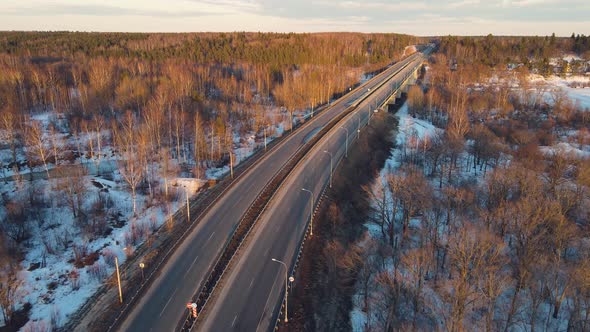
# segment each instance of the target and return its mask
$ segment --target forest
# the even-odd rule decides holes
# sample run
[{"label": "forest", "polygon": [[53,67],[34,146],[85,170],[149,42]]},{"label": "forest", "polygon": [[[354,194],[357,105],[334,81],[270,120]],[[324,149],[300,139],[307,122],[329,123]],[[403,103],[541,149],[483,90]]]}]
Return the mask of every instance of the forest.
[{"label": "forest", "polygon": [[[228,150],[230,126],[242,133],[249,131],[259,132],[282,115],[270,112],[268,108],[280,108],[283,113],[315,107],[328,102],[334,95],[357,83],[362,74],[378,70],[402,55],[404,47],[415,42],[412,37],[402,35],[320,34],[256,34],[252,33],[214,34],[122,34],[19,32],[0,33],[0,104],[3,128],[8,134],[13,158],[6,167],[18,166],[15,148],[23,145],[22,138],[31,136],[16,133],[29,127],[22,125],[24,117],[49,110],[64,118],[67,131],[74,135],[87,131],[98,133],[103,129],[122,124],[124,119],[152,128],[151,138],[157,137],[157,149],[169,148],[171,157],[193,162],[198,174],[203,162],[218,162]],[[49,154],[28,159],[29,162],[47,163]],[[152,131],[167,128],[166,133]],[[100,149],[101,142],[97,138],[96,145]],[[276,119],[268,118],[272,113]]]},{"label": "forest", "polygon": [[[584,73],[586,69],[583,59],[590,59],[590,36],[572,34],[569,38],[558,37],[554,35],[541,37],[497,37],[490,35],[483,37],[458,37],[454,36],[442,37],[440,41],[440,52],[448,58],[461,63],[470,64],[481,64],[489,68],[512,64],[522,64],[530,70],[546,75],[553,73],[550,63],[550,58],[557,58],[563,53],[575,54],[581,58],[570,62],[571,67],[563,73]],[[557,65],[564,67],[565,61],[560,59]]]},{"label": "forest", "polygon": [[231,161],[238,162],[268,139],[280,136],[305,118],[306,114],[325,104],[403,56],[406,46],[416,44],[416,37],[396,34],[325,33],[317,34],[231,33],[151,34],[59,32],[0,32],[0,178],[1,182],[0,235],[0,324],[18,328],[31,319],[26,328],[34,331],[60,327],[76,307],[66,309],[58,300],[80,303],[90,294],[78,295],[85,286],[95,290],[114,269],[114,256],[121,251],[126,256],[151,237],[180,204],[208,181],[221,176],[211,170],[223,170]]},{"label": "forest", "polygon": [[[349,270],[355,265],[357,287],[355,296],[357,331],[426,330],[457,331],[536,331],[585,331],[590,329],[590,274],[588,241],[590,237],[590,115],[588,106],[573,101],[565,88],[541,85],[533,80],[528,67],[506,70],[500,59],[516,56],[513,50],[523,46],[522,42],[507,42],[502,38],[495,39],[491,45],[495,52],[483,52],[479,58],[473,54],[483,51],[479,46],[460,46],[454,54],[444,45],[452,41],[443,39],[440,52],[431,57],[424,81],[408,90],[407,110],[398,115],[399,126],[393,155],[373,184],[364,187],[372,207],[367,224],[369,235],[335,259],[328,245],[324,251],[328,261],[336,260]],[[562,39],[553,56],[564,56],[572,51],[572,40]],[[453,66],[447,55],[450,51],[459,65]],[[494,57],[500,62],[485,62]],[[545,38],[530,38],[541,42]],[[479,41],[486,44],[489,37]]]},{"label": "forest", "polygon": [[[282,331],[314,330],[391,331],[586,331],[590,329],[590,267],[589,263],[590,214],[590,106],[588,99],[587,37],[558,38],[546,37],[490,37],[441,37],[438,51],[431,56],[421,78],[393,108],[390,120],[396,123],[388,141],[386,131],[360,143],[338,170],[337,190],[329,191],[319,217],[319,237],[304,248],[302,264],[295,279],[304,280],[294,287],[292,328],[280,326]],[[544,72],[533,66],[508,64],[541,63],[543,58],[557,66],[562,62],[579,63],[579,71],[566,73],[559,70]],[[384,151],[389,155],[381,160]]]}]

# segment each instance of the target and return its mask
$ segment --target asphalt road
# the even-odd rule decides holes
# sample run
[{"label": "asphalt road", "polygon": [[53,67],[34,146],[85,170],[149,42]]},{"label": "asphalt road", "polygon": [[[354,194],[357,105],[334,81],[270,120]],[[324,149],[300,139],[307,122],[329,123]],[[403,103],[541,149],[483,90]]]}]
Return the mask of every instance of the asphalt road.
[{"label": "asphalt road", "polygon": [[[120,331],[173,331],[176,325],[187,313],[186,304],[197,291],[200,284],[205,278],[207,272],[220,254],[226,241],[242,216],[258,194],[273,175],[281,168],[291,155],[306,142],[316,129],[323,127],[334,117],[345,109],[346,105],[360,98],[366,93],[368,88],[373,88],[408,61],[415,58],[411,57],[392,66],[382,73],[342,98],[331,107],[316,115],[301,128],[270,151],[256,167],[251,168],[210,210],[163,267],[151,286],[138,302],[121,325]],[[295,236],[286,243],[277,243],[271,245],[277,247],[277,257],[286,257],[286,244],[291,249]],[[303,226],[301,214],[305,212],[297,210],[292,215],[288,214],[288,220],[298,220],[293,223]],[[260,268],[269,269],[268,273],[256,272],[266,278],[278,272],[278,267],[261,265]],[[292,206],[297,206],[305,200],[301,197],[296,197],[297,201]],[[262,289],[256,294],[263,294],[265,301],[267,289]],[[321,187],[318,180],[315,190]],[[225,331],[216,327],[215,331]],[[284,221],[278,225],[284,226]],[[318,161],[326,162],[323,158]]]},{"label": "asphalt road", "polygon": [[[223,287],[212,305],[201,318],[198,328],[203,331],[270,331],[274,326],[274,319],[278,304],[284,295],[285,279],[285,268],[278,263],[271,261],[272,257],[289,264],[289,273],[296,257],[299,243],[305,234],[310,214],[310,193],[301,190],[303,188],[314,191],[314,207],[320,194],[329,181],[330,156],[324,150],[332,152],[335,165],[345,154],[346,130],[342,129],[339,124],[318,142],[288,177],[276,193],[266,211],[260,218],[256,228],[232,269],[228,274]],[[361,129],[366,122],[372,108],[376,101],[381,102],[390,95],[391,87],[397,83],[395,78],[391,83],[386,84],[365,101],[361,103],[355,113],[342,120],[342,126],[349,131],[349,146],[356,139],[360,118]],[[395,77],[397,78],[416,67],[411,65]],[[414,64],[419,64],[421,60],[417,59]]]}]

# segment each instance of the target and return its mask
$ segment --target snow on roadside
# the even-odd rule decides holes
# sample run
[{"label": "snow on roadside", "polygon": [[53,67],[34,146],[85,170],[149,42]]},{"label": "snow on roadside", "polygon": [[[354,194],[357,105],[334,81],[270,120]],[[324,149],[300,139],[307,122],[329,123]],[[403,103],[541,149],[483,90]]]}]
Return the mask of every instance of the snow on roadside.
[{"label": "snow on roadside", "polygon": [[[178,192],[174,202],[167,208],[163,205],[155,205],[147,207],[147,197],[141,194],[137,196],[139,214],[135,218],[132,214],[132,199],[124,182],[111,181],[86,175],[84,181],[87,192],[83,206],[87,212],[100,196],[112,202],[105,217],[118,216],[123,223],[109,222],[110,234],[92,239],[77,231],[78,227],[70,209],[66,207],[58,207],[55,196],[51,198],[55,180],[36,180],[37,185],[44,185],[47,199],[51,205],[42,209],[44,223],[40,225],[34,224],[25,259],[21,262],[22,268],[18,275],[23,284],[20,288],[23,303],[28,302],[32,304],[28,323],[20,331],[37,330],[55,323],[60,326],[67,321],[67,316],[75,312],[103,283],[105,279],[114,272],[114,256],[118,258],[121,265],[143,241],[130,239],[136,230],[150,234],[163,224],[167,217],[166,209],[174,212],[184,201],[184,193]],[[98,255],[96,261],[78,268],[74,267],[75,249],[87,251],[89,257],[95,251]],[[197,179],[171,179],[171,184],[184,185],[189,187],[193,193],[203,185]],[[92,182],[103,185],[103,190],[98,189]],[[63,244],[66,240],[70,243],[65,249]]]},{"label": "snow on roadside", "polygon": [[[395,115],[398,119],[398,128],[396,138],[396,147],[392,150],[391,155],[386,161],[384,166],[380,172],[378,180],[384,187],[386,184],[386,177],[387,173],[399,167],[402,156],[402,152],[401,147],[406,145],[406,149],[416,149],[420,146],[412,147],[413,142],[418,142],[432,138],[436,135],[442,133],[442,129],[435,127],[431,122],[413,117],[409,114],[408,103],[403,104]],[[353,308],[350,313],[350,321],[353,332],[364,332],[368,323],[371,318],[362,310],[363,305],[362,300],[361,288],[359,287],[353,297]],[[375,238],[380,236],[380,230],[377,224],[371,223],[365,223],[367,229],[369,238]],[[420,227],[419,221],[412,219],[411,223],[411,227]],[[392,199],[387,191],[384,191],[386,202],[392,202]],[[375,190],[379,190],[379,182],[374,183]],[[387,262],[387,269],[391,268],[391,262]],[[390,215],[394,211],[389,211]],[[391,206],[391,204],[386,205]]]},{"label": "snow on roadside", "polygon": [[396,137],[396,142],[398,145],[402,145],[410,139],[417,138],[421,140],[431,138],[441,130],[435,127],[431,122],[412,117],[409,113],[407,101],[396,114],[399,120],[398,133]]},{"label": "snow on roadside", "polygon": [[[396,137],[396,146],[403,146],[408,141],[412,141],[417,143],[419,141],[427,140],[442,132],[442,130],[435,127],[431,122],[412,117],[409,113],[408,105],[407,102],[401,106],[396,115],[399,121],[398,126],[398,133]],[[389,169],[393,169],[399,166],[399,158],[402,152],[395,147],[392,157],[386,160],[385,166],[381,172],[381,174]]]}]

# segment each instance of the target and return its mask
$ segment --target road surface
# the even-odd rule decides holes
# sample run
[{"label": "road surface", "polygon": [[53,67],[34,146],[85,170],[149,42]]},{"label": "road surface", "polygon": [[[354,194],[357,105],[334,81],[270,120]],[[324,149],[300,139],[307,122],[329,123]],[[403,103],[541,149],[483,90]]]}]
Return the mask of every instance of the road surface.
[{"label": "road surface", "polygon": [[[163,267],[149,289],[145,293],[122,323],[119,329],[123,331],[173,331],[176,325],[187,313],[186,304],[192,297],[221,252],[225,243],[242,216],[265,185],[297,149],[301,147],[317,129],[323,127],[334,117],[346,109],[346,105],[362,97],[368,89],[373,88],[407,62],[416,58],[410,57],[394,65],[359,88],[346,95],[331,107],[316,115],[301,128],[270,151],[256,166],[252,168],[229,190],[218,200]],[[224,329],[213,329],[220,332]]]},{"label": "road surface", "polygon": [[[291,267],[297,254],[298,246],[306,231],[310,213],[310,194],[301,188],[313,191],[315,202],[319,199],[320,194],[329,181],[330,156],[324,150],[333,152],[334,163],[345,155],[347,131],[338,125],[319,141],[291,173],[276,193],[264,214],[260,218],[255,229],[232,269],[228,273],[224,285],[216,299],[201,317],[198,327],[200,331],[270,331],[274,326],[274,321],[277,305],[284,295],[285,279],[285,267],[270,260],[275,258],[284,262]],[[381,102],[390,95],[392,85],[386,84],[365,101],[360,104],[355,113],[342,120],[342,126],[349,131],[349,145],[356,138],[360,118],[361,130],[371,112],[371,107],[377,101]],[[414,58],[413,64],[396,76],[401,78],[404,74],[414,69],[422,62],[422,58]]]}]

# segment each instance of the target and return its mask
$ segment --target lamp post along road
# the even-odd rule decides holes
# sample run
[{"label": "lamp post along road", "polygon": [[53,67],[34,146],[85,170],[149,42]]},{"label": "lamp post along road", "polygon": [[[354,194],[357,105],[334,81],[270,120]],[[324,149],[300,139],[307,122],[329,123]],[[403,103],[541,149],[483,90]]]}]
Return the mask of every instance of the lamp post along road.
[{"label": "lamp post along road", "polygon": [[264,134],[264,148],[266,152],[267,149],[267,141],[266,130],[266,126],[263,130]]},{"label": "lamp post along road", "polygon": [[330,174],[329,183],[329,187],[332,188],[332,184],[333,170],[333,158],[332,153],[326,150],[322,151],[330,155]]},{"label": "lamp post along road", "polygon": [[312,191],[304,188],[302,188],[302,190],[311,194],[310,205],[310,236],[313,236],[313,211],[314,195]]},{"label": "lamp post along road", "polygon": [[230,172],[232,180],[234,178],[233,163],[233,155],[232,151],[229,152],[230,162]]},{"label": "lamp post along road", "polygon": [[359,112],[358,120],[357,135],[357,139],[361,138],[360,137],[360,114]]},{"label": "lamp post along road", "polygon": [[285,269],[285,315],[284,322],[287,323],[288,321],[288,283],[294,281],[294,277],[288,277],[288,269],[287,265],[283,262],[274,258],[270,259],[274,262],[281,264]]},{"label": "lamp post along road", "polygon": [[115,257],[116,272],[117,278],[118,290],[119,296],[119,300],[122,305],[123,302],[123,298],[122,291],[120,274],[119,269],[118,257],[116,255]]},{"label": "lamp post along road", "polygon": [[348,155],[348,138],[349,132],[348,128],[346,128],[342,126],[340,128],[346,131],[346,135],[345,148],[345,156],[347,159]]},{"label": "lamp post along road", "polygon": [[145,265],[142,261],[141,263],[140,261],[139,266],[141,270],[142,276],[142,284],[145,280],[144,275],[144,271]]},{"label": "lamp post along road", "polygon": [[186,196],[186,206],[187,218],[187,222],[191,223],[190,222],[190,209],[189,198],[188,187],[187,187],[185,192]]}]

